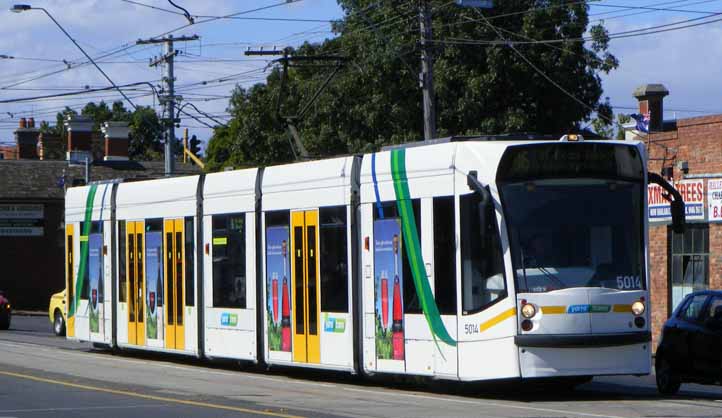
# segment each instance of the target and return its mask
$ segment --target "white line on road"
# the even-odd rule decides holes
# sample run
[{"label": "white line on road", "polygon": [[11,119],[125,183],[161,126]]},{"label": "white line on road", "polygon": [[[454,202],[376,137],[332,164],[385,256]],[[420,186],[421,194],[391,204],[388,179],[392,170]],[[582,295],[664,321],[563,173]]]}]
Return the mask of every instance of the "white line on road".
[{"label": "white line on road", "polygon": [[73,407],[44,408],[18,409],[14,409],[0,410],[0,413],[34,412],[51,412],[70,411],[83,410],[81,411],[94,410],[119,409],[146,408],[153,408],[168,407],[168,404],[141,404],[137,405],[113,406],[95,406]]},{"label": "white line on road", "polygon": [[[80,352],[68,351],[62,350],[63,354],[87,359],[89,356],[101,360],[114,363],[121,362],[138,365],[159,367],[171,369],[204,373],[214,375],[220,375],[234,377],[242,376],[251,379],[262,380],[286,384],[290,382],[309,386],[328,387],[334,387],[338,385],[331,383],[321,383],[295,379],[291,377],[281,377],[263,376],[241,371],[234,371],[232,372],[208,369],[203,367],[184,365],[177,365],[168,363],[163,360],[146,360],[123,358],[117,356],[109,357],[103,354],[98,354],[90,352]],[[0,341],[0,346],[4,345],[21,349],[31,345],[35,349],[39,349],[53,352],[57,352],[58,349],[36,344],[30,343]]]}]

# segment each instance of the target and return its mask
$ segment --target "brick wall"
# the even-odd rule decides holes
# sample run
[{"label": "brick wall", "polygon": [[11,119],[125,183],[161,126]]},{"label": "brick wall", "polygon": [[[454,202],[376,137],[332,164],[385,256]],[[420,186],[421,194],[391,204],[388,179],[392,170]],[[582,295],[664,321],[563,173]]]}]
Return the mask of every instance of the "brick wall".
[{"label": "brick wall", "polygon": [[[676,168],[677,161],[687,161],[689,169],[688,175],[721,173],[717,178],[722,178],[722,114],[678,120],[674,130],[649,134],[647,148],[650,159],[648,166],[650,171],[659,173],[663,167],[674,167],[673,174],[675,180],[684,179],[684,174]],[[650,224],[649,236],[650,284],[651,312],[654,347],[656,347],[662,326],[674,307],[669,305],[670,293],[668,286],[668,261],[667,226]],[[722,224],[710,224],[709,235],[710,254],[709,263],[709,284],[711,289],[722,289]],[[705,179],[705,193],[708,187]],[[705,195],[705,210],[707,204]]]},{"label": "brick wall", "polygon": [[657,348],[658,342],[659,332],[668,317],[668,303],[669,297],[667,276],[668,278],[667,247],[667,226],[654,226],[650,225],[649,232],[649,258],[651,323],[653,334],[653,347]]}]

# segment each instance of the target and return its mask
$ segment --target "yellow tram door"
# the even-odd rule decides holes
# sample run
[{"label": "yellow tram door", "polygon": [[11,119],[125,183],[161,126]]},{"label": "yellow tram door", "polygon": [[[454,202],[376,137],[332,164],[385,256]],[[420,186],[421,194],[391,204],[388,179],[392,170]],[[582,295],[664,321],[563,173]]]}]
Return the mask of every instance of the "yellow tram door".
[{"label": "yellow tram door", "polygon": [[129,344],[138,345],[145,345],[144,310],[145,305],[144,288],[144,221],[137,222],[127,222],[126,231],[126,258],[127,262],[126,271],[126,282],[128,298],[128,340]]},{"label": "yellow tram door", "polygon": [[185,265],[184,242],[184,226],[183,219],[164,220],[164,252],[165,266],[164,270],[165,314],[165,347],[171,349],[184,350],[184,320],[185,302],[184,283]]},{"label": "yellow tram door", "polygon": [[[67,337],[75,337],[75,316],[76,312],[73,312],[73,315],[67,315],[67,311],[71,309],[71,305],[74,301],[75,284],[74,277],[74,256],[73,258],[74,251],[73,242],[74,228],[73,224],[66,224],[66,294],[65,307],[67,319],[66,330]],[[74,310],[77,311],[77,306]]]},{"label": "yellow tram door", "polygon": [[320,285],[318,251],[318,210],[293,212],[291,222],[291,244],[293,259],[291,270],[293,283],[292,288],[294,334],[293,343],[293,360],[297,362],[320,363],[320,337],[319,333],[320,303],[318,290]]}]

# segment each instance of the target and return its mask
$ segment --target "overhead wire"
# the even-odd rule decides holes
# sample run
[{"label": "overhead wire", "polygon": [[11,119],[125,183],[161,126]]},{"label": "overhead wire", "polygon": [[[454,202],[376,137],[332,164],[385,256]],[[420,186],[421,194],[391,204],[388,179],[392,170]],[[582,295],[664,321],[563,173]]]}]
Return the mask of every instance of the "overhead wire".
[{"label": "overhead wire", "polygon": [[[701,20],[708,19],[711,17],[722,15],[722,12],[716,12],[710,15],[675,22],[671,23],[613,33],[608,35],[608,40],[641,36],[678,30],[710,24],[722,21],[722,19],[716,19],[699,22]],[[464,38],[448,38],[441,40],[430,40],[434,43],[447,44],[474,45],[506,45],[547,44],[573,42],[584,42],[594,40],[590,35],[577,38],[566,38],[528,41],[511,41],[507,39],[489,40],[480,40]],[[693,24],[683,25],[691,22],[698,22]]]},{"label": "overhead wire", "polygon": [[[267,21],[305,22],[322,22],[329,23],[334,21],[332,20],[318,19],[292,18],[257,17],[233,16],[202,15],[201,15],[192,14],[192,18],[217,19],[250,20]],[[120,1],[164,12],[182,16],[186,16],[184,13],[175,11],[170,9],[163,8],[140,2],[131,0],[120,0]],[[197,23],[203,23],[202,21]]]}]

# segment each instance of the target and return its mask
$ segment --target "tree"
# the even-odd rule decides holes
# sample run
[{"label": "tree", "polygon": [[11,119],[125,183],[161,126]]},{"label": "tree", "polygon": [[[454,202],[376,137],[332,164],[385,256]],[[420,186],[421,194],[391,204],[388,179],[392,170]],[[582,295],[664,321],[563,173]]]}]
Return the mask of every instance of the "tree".
[{"label": "tree", "polygon": [[138,106],[135,111],[131,114],[129,123],[130,129],[130,134],[129,155],[132,159],[141,160],[163,160],[163,141],[162,141],[164,130],[161,122],[155,110],[149,107]]},{"label": "tree", "polygon": [[[588,4],[583,2],[523,0],[495,2],[495,8],[489,11],[461,8],[445,0],[432,0],[433,18],[437,128],[439,136],[528,132],[559,134],[579,130],[581,122],[590,121],[593,114],[604,115],[597,123],[598,128],[609,127],[612,115],[609,101],[601,102],[602,92],[600,72],[609,72],[618,66],[618,60],[607,51],[609,36],[601,25],[589,27]],[[418,84],[419,67],[417,1],[378,2],[373,0],[338,0],[346,16],[333,26],[336,37],[317,44],[304,44],[292,53],[300,55],[343,54],[349,62],[320,96],[306,116],[297,125],[305,146],[313,156],[327,156],[342,153],[374,151],[383,145],[422,139],[423,126],[420,90]],[[294,160],[283,118],[276,116],[275,102],[279,96],[280,74],[277,68],[267,77],[266,84],[234,90],[228,108],[233,117],[227,127],[217,128],[209,143],[207,155],[210,170],[230,165],[237,166],[275,163]],[[310,99],[332,69],[315,66],[292,67],[289,72],[279,115],[293,115]],[[590,43],[581,42],[584,36],[592,36]],[[521,42],[511,48],[509,41]],[[555,39],[553,44],[541,42]]]},{"label": "tree", "polygon": [[[103,123],[109,121],[122,121],[129,122],[130,133],[129,154],[130,158],[138,160],[163,160],[163,144],[162,140],[164,131],[161,121],[153,108],[140,106],[133,111],[127,110],[121,101],[113,102],[109,107],[103,100],[97,104],[93,102],[87,103],[82,109],[80,115],[93,120],[93,131],[99,131]],[[69,115],[77,116],[79,114],[74,110],[68,107],[63,111],[57,114],[55,127],[41,126],[42,131],[57,135],[66,138],[64,123]],[[177,145],[176,150],[181,149]]]}]

